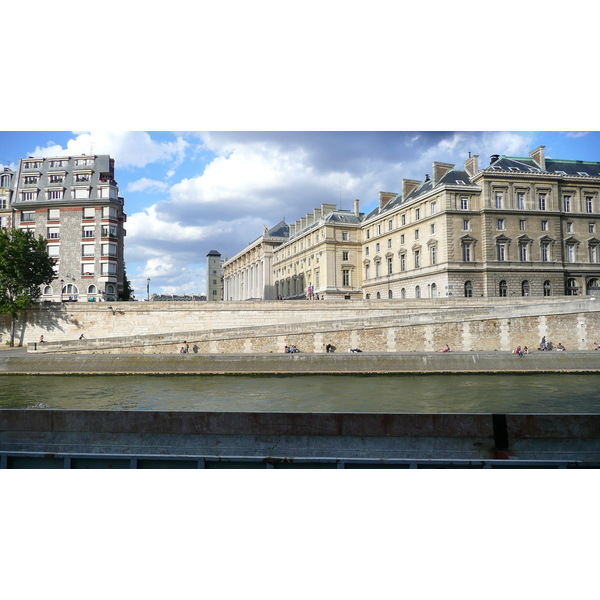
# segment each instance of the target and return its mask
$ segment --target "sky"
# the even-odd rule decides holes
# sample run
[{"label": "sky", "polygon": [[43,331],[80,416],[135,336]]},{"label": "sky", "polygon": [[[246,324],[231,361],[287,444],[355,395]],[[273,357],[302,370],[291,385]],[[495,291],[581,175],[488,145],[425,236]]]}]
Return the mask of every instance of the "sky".
[{"label": "sky", "polygon": [[206,254],[215,249],[225,257],[232,257],[262,233],[263,224],[271,227],[283,219],[292,223],[323,203],[333,203],[344,209],[351,209],[353,199],[359,199],[361,211],[367,213],[377,204],[379,191],[400,192],[402,178],[423,180],[433,161],[452,163],[460,169],[470,153],[478,154],[480,168],[487,166],[491,154],[526,156],[539,145],[545,145],[547,157],[600,161],[600,131],[533,132],[517,131],[478,132],[432,131],[239,131],[204,132],[186,131],[92,131],[0,131],[0,159],[3,165],[15,167],[19,158],[85,154],[110,154],[115,160],[115,174],[127,214],[125,248],[127,274],[139,298],[145,292],[147,278],[151,278],[151,293],[197,294],[206,292]]}]

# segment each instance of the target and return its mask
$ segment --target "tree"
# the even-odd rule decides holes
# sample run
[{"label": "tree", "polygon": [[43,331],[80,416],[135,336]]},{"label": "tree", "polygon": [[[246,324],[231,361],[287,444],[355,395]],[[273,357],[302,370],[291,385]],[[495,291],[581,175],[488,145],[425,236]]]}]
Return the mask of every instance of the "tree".
[{"label": "tree", "polygon": [[123,291],[119,295],[119,299],[125,301],[132,299],[133,293],[134,291],[124,269],[123,282]]},{"label": "tree", "polygon": [[10,345],[14,346],[15,329],[18,313],[30,307],[42,294],[41,286],[50,284],[55,277],[54,268],[54,260],[48,256],[47,247],[47,240],[41,236],[36,239],[32,232],[16,229],[11,231],[7,230],[0,230],[0,313],[8,313],[12,316]]}]

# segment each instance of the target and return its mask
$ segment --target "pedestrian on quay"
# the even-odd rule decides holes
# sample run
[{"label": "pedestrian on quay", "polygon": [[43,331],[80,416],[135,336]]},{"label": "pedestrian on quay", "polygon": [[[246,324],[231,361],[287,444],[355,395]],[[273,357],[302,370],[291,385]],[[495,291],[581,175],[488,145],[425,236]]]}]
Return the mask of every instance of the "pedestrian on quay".
[{"label": "pedestrian on quay", "polygon": [[543,351],[547,351],[548,350],[545,336],[543,336],[541,341],[539,350]]}]

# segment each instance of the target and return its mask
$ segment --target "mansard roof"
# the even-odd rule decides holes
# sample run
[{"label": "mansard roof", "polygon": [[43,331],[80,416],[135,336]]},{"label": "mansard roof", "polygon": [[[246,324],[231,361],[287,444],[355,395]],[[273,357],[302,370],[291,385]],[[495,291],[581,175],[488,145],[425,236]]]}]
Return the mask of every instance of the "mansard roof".
[{"label": "mansard roof", "polygon": [[283,219],[274,226],[268,230],[267,235],[271,237],[280,237],[289,238],[289,225],[285,221],[285,219]]},{"label": "mansard roof", "polygon": [[357,216],[353,211],[336,210],[336,211],[331,212],[322,217],[326,223],[337,223],[360,224],[364,219],[364,215],[365,214],[361,213]]},{"label": "mansard roof", "polygon": [[543,169],[534,161],[530,158],[520,157],[511,157],[499,154],[499,158],[482,170],[486,172],[500,170],[507,171],[528,173],[535,172],[547,174],[582,176],[591,176],[596,177],[600,176],[600,162],[596,162],[579,160],[566,160],[549,158],[545,158],[545,168]]}]

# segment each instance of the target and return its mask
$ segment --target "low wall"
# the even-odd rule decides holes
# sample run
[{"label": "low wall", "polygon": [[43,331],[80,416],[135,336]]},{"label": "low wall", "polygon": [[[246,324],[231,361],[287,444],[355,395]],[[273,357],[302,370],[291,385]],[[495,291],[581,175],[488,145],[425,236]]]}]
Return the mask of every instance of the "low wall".
[{"label": "low wall", "polygon": [[600,466],[600,415],[542,415],[283,413],[136,411],[18,410],[0,409],[0,468],[36,468],[48,466],[58,468],[155,468],[173,460],[175,467],[249,467],[324,466],[349,468],[359,466],[430,466],[435,464],[463,466]]},{"label": "low wall", "polygon": [[600,372],[600,352],[590,351],[554,352],[535,352],[522,358],[507,352],[394,353],[280,354],[203,355],[199,354],[178,355],[143,355],[39,354],[22,354],[18,356],[0,356],[0,374],[149,374],[272,374],[417,373],[582,372]]}]

